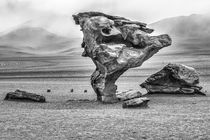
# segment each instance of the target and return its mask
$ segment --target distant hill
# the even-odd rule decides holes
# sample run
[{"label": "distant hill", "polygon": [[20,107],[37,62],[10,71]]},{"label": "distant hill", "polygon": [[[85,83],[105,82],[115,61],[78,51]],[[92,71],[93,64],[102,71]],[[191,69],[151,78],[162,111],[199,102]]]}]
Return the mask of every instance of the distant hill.
[{"label": "distant hill", "polygon": [[157,33],[167,33],[175,37],[186,38],[210,38],[210,15],[204,15],[192,14],[194,15],[186,16],[175,17],[164,19],[149,25],[152,29],[153,27]]},{"label": "distant hill", "polygon": [[1,50],[0,54],[3,55],[7,55],[5,54],[12,55],[10,52],[13,53],[25,55],[24,54],[30,55],[28,54],[35,55],[48,55],[64,53],[68,52],[69,53],[74,50],[74,46],[75,40],[60,36],[50,32],[44,29],[39,27],[35,27],[23,26],[9,32],[5,34],[0,36],[0,50]]}]

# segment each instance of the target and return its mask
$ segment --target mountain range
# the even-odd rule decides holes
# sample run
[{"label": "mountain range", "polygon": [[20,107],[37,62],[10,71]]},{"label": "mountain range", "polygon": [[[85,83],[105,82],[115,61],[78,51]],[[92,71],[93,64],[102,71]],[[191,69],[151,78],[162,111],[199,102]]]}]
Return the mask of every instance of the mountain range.
[{"label": "mountain range", "polygon": [[50,55],[63,55],[68,54],[73,52],[77,49],[75,46],[77,39],[69,38],[52,33],[43,28],[39,27],[22,26],[18,28],[0,36],[0,55],[3,56],[24,56],[33,55],[37,56]]},{"label": "mountain range", "polygon": [[[60,18],[57,15],[55,19],[52,17],[43,21],[43,19],[38,20],[34,21],[29,21],[22,24],[14,28],[0,34],[0,56],[24,56],[33,55],[37,56],[42,55],[66,55],[74,52],[78,52],[83,51],[79,48],[81,41],[81,37],[78,37],[79,32],[74,38],[75,30],[71,32],[69,29],[67,34],[66,31],[68,24],[64,23],[68,21],[64,17]],[[149,27],[153,28],[157,34],[160,33],[165,33],[169,34],[173,38],[191,38],[210,39],[210,15],[202,15],[192,14],[194,15],[186,16],[174,17],[161,20],[157,22],[150,24]],[[62,31],[64,31],[66,35],[69,35],[67,36],[62,35]],[[49,23],[53,22],[53,26],[49,24]],[[68,25],[68,26],[73,26],[73,23]],[[47,22],[48,20],[48,24],[43,24]],[[54,30],[57,29],[57,32]]]},{"label": "mountain range", "polygon": [[189,16],[182,16],[169,18],[161,20],[157,22],[153,23],[149,25],[152,29],[153,27],[157,33],[166,33],[174,37],[179,38],[195,38],[206,39],[210,38],[210,15],[206,14],[202,15],[197,14],[193,14]]}]

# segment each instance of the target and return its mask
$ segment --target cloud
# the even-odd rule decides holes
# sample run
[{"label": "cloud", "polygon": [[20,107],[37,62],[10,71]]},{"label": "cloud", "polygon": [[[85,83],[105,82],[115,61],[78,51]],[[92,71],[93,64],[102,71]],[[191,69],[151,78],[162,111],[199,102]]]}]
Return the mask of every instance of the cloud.
[{"label": "cloud", "polygon": [[17,12],[24,11],[26,12],[31,9],[38,11],[48,11],[60,14],[70,15],[82,11],[89,11],[91,10],[96,11],[100,11],[112,14],[116,14],[124,16],[128,16],[134,18],[139,18],[148,22],[153,22],[158,19],[162,18],[188,14],[197,13],[204,13],[209,11],[210,4],[209,0],[180,0],[134,0],[0,0],[1,9],[7,9],[8,11],[12,11]]},{"label": "cloud", "polygon": [[[79,12],[86,11],[99,11],[104,12],[110,14],[122,16],[135,20],[139,20],[147,23],[151,23],[164,18],[183,15],[187,15],[195,13],[205,13],[209,11],[210,4],[210,0],[202,0],[202,2],[199,0],[153,0],[0,0],[0,32],[4,31],[10,28],[14,27],[30,20],[31,21],[41,20],[44,19],[44,21],[38,21],[41,23],[46,23],[45,26],[51,26],[50,20],[46,24],[47,18],[52,19],[61,16],[61,17],[66,16],[67,20],[62,21],[67,21],[66,26],[74,27],[72,22],[71,15]],[[56,31],[55,27],[52,31]],[[60,30],[60,28],[56,29]],[[63,32],[59,31],[57,32]]]},{"label": "cloud", "polygon": [[31,8],[31,4],[28,0],[28,2],[26,1],[22,2],[18,0],[1,0],[0,5],[1,10],[0,8],[0,10],[6,12],[15,12],[26,11],[30,9]]}]

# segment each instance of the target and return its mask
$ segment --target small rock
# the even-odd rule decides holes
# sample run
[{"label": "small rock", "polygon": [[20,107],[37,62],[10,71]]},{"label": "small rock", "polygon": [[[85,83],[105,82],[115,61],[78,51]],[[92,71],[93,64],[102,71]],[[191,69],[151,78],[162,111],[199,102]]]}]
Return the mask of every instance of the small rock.
[{"label": "small rock", "polygon": [[144,88],[139,88],[138,91],[142,93],[142,96],[147,94],[149,92]]},{"label": "small rock", "polygon": [[147,104],[150,100],[146,97],[139,97],[141,98],[136,98],[129,100],[123,102],[122,107],[125,108],[130,108],[143,107],[147,107],[148,105]]},{"label": "small rock", "polygon": [[117,93],[116,94],[116,95],[118,99],[124,101],[135,98],[138,98],[142,96],[142,93],[136,90],[128,90],[123,92]]},{"label": "small rock", "polygon": [[17,90],[15,92],[11,92],[7,93],[7,94],[4,100],[14,100],[23,101],[27,101],[42,102],[46,102],[46,100],[44,96],[38,95],[34,93],[30,93],[25,91]]},{"label": "small rock", "polygon": [[87,93],[87,90],[84,90],[84,93]]},{"label": "small rock", "polygon": [[115,96],[102,96],[102,102],[105,103],[109,103],[107,104],[111,103],[115,103],[119,102],[118,98]]},{"label": "small rock", "polygon": [[47,92],[51,92],[51,90],[49,89],[47,89]]},{"label": "small rock", "polygon": [[74,92],[74,89],[71,89],[70,92]]}]

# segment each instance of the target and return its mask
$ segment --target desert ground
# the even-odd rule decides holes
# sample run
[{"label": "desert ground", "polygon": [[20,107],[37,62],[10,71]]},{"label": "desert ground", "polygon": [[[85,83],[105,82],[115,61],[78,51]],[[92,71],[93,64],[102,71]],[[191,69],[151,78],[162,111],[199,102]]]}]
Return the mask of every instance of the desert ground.
[{"label": "desert ground", "polygon": [[[170,62],[173,63],[179,63],[194,67],[200,73],[200,83],[207,92],[207,96],[203,96],[193,95],[189,96],[183,95],[166,95],[162,94],[154,95],[148,95],[150,101],[147,108],[125,109],[122,108],[122,103],[110,104],[104,104],[97,102],[95,94],[91,87],[89,78],[95,67],[90,59],[81,57],[80,53],[70,54],[67,56],[47,56],[38,57],[34,56],[22,57],[13,57],[5,55],[0,60],[0,139],[9,139],[13,140],[34,139],[52,140],[59,139],[111,139],[123,139],[127,140],[132,139],[155,139],[159,140],[166,139],[177,139],[190,140],[195,139],[206,140],[210,139],[210,58],[210,42],[207,40],[186,39],[188,40],[174,41],[172,46],[164,49],[147,61],[140,68],[131,69],[124,73],[117,82],[119,92],[129,89],[140,89],[139,84],[143,82],[146,78]],[[16,89],[24,90],[46,96],[47,103],[40,103],[4,101],[5,94]],[[51,92],[47,93],[47,89],[51,89]],[[69,91],[74,88],[74,92]],[[87,90],[86,94],[83,90]]]}]

